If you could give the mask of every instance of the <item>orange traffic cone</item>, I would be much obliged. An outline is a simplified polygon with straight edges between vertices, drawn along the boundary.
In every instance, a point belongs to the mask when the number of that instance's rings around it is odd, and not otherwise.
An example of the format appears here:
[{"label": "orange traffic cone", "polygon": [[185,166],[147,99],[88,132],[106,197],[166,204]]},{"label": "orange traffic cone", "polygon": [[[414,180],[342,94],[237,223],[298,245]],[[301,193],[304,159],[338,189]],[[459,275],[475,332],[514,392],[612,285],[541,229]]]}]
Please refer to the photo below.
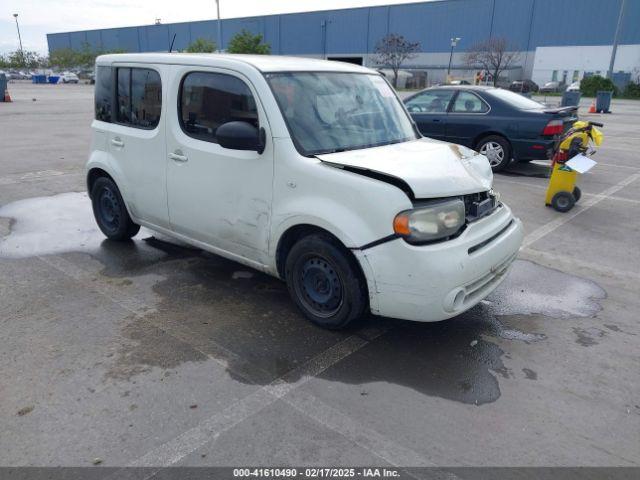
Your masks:
[{"label": "orange traffic cone", "polygon": [[4,102],[12,102],[11,96],[10,95],[8,89],[5,89],[4,96]]},{"label": "orange traffic cone", "polygon": [[596,107],[595,100],[593,100],[591,105],[588,111],[588,113],[596,113]]}]

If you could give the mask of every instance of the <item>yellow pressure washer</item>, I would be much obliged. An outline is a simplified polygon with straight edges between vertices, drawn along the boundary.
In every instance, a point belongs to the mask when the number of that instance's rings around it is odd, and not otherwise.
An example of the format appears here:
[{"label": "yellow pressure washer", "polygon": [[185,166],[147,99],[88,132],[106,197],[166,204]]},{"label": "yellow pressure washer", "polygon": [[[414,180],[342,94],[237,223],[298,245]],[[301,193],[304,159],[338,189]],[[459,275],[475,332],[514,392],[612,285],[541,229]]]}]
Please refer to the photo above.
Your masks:
[{"label": "yellow pressure washer", "polygon": [[581,190],[576,184],[578,172],[565,163],[580,154],[591,157],[595,152],[594,146],[601,146],[603,139],[603,133],[595,127],[604,127],[601,123],[582,121],[576,121],[569,130],[558,139],[554,151],[551,174],[545,200],[545,204],[560,212],[566,212],[572,209],[581,196]]}]

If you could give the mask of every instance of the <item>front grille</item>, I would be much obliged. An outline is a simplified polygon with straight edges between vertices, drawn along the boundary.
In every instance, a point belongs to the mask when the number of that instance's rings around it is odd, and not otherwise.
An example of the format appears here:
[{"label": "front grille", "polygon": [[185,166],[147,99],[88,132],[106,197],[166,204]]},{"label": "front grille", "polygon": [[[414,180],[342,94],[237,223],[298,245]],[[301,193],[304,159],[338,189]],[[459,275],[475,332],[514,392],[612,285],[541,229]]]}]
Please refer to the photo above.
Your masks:
[{"label": "front grille", "polygon": [[489,191],[486,191],[470,194],[462,196],[465,206],[465,216],[468,223],[479,219],[492,213],[499,205],[499,203],[494,195]]}]

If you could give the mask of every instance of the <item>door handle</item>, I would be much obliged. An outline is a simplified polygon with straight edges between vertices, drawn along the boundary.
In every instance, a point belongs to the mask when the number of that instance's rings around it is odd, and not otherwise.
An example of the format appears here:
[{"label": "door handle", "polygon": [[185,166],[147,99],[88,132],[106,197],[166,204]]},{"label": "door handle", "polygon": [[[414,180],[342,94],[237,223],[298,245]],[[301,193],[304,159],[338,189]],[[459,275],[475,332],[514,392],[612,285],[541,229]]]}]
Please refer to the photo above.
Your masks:
[{"label": "door handle", "polygon": [[111,144],[117,147],[124,147],[124,143],[121,139],[116,137],[117,138],[115,138],[111,140]]},{"label": "door handle", "polygon": [[179,153],[171,153],[168,155],[170,159],[174,160],[175,162],[184,163],[188,161],[188,157]]}]

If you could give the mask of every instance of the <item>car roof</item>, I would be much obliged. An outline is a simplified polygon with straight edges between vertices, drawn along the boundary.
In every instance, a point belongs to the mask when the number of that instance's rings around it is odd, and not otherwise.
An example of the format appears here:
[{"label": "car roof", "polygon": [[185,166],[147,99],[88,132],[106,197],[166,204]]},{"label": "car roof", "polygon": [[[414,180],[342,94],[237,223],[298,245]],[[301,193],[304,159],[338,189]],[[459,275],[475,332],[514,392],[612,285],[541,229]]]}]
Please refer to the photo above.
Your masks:
[{"label": "car roof", "polygon": [[426,90],[445,89],[470,90],[483,91],[494,90],[498,87],[479,85],[443,85],[437,86],[427,88]]},{"label": "car roof", "polygon": [[267,55],[224,54],[216,53],[166,53],[111,54],[99,56],[96,60],[97,65],[109,65],[116,62],[129,63],[164,64],[171,64],[201,66],[223,66],[230,67],[234,65],[238,67],[251,66],[262,72],[307,71],[324,71],[352,73],[379,73],[367,68],[344,62],[322,60],[298,57]]}]

